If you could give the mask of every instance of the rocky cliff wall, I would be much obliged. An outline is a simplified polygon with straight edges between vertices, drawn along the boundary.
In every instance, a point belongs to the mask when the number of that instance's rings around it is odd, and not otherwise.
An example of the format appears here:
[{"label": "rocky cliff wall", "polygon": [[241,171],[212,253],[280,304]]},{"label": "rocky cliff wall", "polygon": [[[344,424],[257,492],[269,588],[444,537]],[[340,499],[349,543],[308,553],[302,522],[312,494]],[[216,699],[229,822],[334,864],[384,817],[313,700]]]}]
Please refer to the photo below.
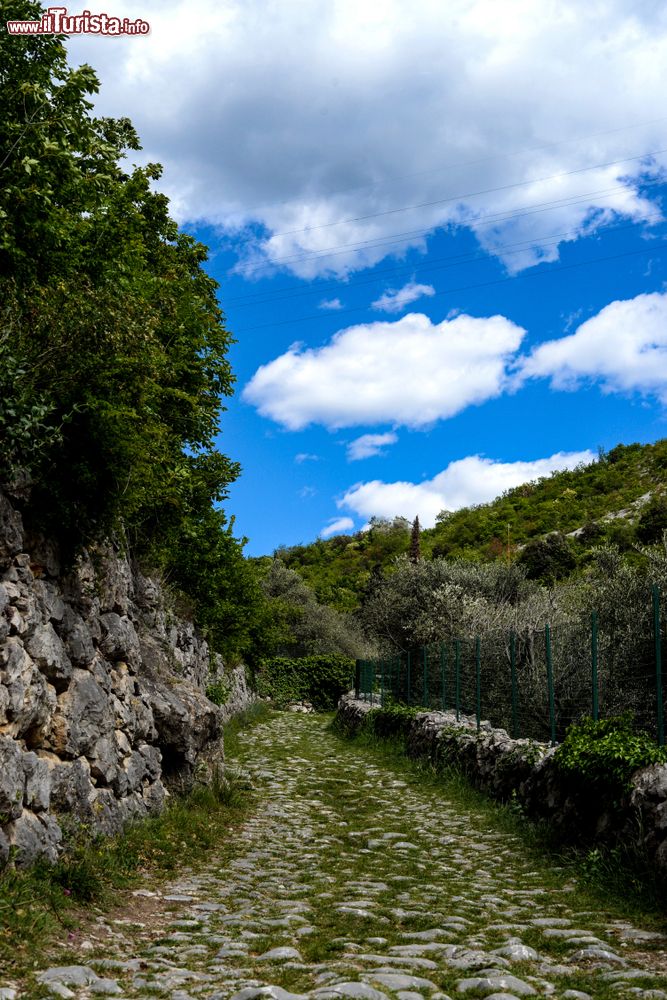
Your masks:
[{"label": "rocky cliff wall", "polygon": [[[575,783],[558,769],[554,760],[555,748],[527,739],[514,740],[503,729],[493,729],[488,722],[483,722],[478,733],[475,719],[462,716],[458,722],[453,712],[422,712],[414,717],[407,736],[407,751],[412,756],[453,764],[463,771],[474,785],[501,801],[513,801],[528,817],[549,821],[563,840],[578,843],[621,845],[644,851],[657,867],[667,874],[667,765],[653,765],[636,771],[632,778],[631,788],[622,799],[613,802],[605,798],[595,786]],[[348,732],[358,732],[372,706],[348,694],[339,701],[338,719]]]},{"label": "rocky cliff wall", "polygon": [[[116,834],[129,820],[162,810],[170,786],[184,788],[223,756],[222,725],[234,712],[242,711],[252,699],[242,667],[226,673],[220,658],[213,656],[193,625],[174,614],[160,585],[144,575],[110,544],[82,553],[71,568],[62,568],[56,548],[42,539],[26,537],[19,510],[0,492],[0,868],[11,859],[22,865],[42,856],[55,861],[69,826],[83,823],[93,832]],[[220,709],[207,700],[205,686],[223,677],[228,693],[227,705]]]}]

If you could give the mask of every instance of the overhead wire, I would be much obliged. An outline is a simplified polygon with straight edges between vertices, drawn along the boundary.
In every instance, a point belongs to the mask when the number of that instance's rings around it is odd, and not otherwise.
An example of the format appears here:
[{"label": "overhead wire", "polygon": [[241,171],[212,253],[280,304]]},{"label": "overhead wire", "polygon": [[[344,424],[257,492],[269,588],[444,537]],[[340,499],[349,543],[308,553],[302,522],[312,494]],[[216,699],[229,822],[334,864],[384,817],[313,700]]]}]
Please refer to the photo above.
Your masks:
[{"label": "overhead wire", "polygon": [[487,194],[492,194],[515,189],[529,185],[580,174],[596,169],[601,169],[651,157],[667,152],[667,147],[657,149],[627,157],[602,162],[549,175],[478,190],[434,200],[417,203],[326,223],[271,234],[272,239],[285,236],[309,233],[342,225],[359,222],[422,208],[426,208],[457,201],[465,200]]},{"label": "overhead wire", "polygon": [[[601,263],[648,254],[667,246],[667,239],[638,250],[603,256],[552,267],[548,270],[530,271],[525,271],[520,274],[491,280],[486,282],[476,283],[445,289],[435,293],[431,298],[437,298],[444,295],[490,287],[512,281],[518,281],[530,278],[543,277],[597,263]],[[235,334],[239,335],[262,329],[294,324],[323,318],[323,312],[304,316],[254,325],[235,330]],[[336,317],[367,311],[367,306],[336,310]]]},{"label": "overhead wire", "polygon": [[[328,247],[297,254],[274,256],[261,262],[275,264],[298,263],[304,261],[316,260],[351,252],[361,252],[403,242],[406,237],[426,236],[447,222],[475,229],[508,221],[526,215],[536,214],[556,208],[585,203],[592,198],[607,197],[626,190],[625,185],[615,185],[614,187],[594,190],[573,196],[536,203],[530,207],[484,214],[464,220],[445,220],[441,223],[363,240],[334,244]],[[661,178],[644,182],[643,187],[649,187],[663,182]]]},{"label": "overhead wire", "polygon": [[[382,277],[411,273],[415,275],[470,263],[489,262],[493,260],[486,251],[480,248],[459,254],[438,257],[396,266],[376,271],[370,276],[346,282],[344,286],[345,290],[374,284]],[[331,281],[324,285],[295,289],[285,285],[279,290],[234,298],[225,299],[226,305],[234,305],[238,308],[245,308],[287,301],[315,294],[320,295],[339,290],[341,286],[341,281]],[[556,245],[564,240],[580,234],[580,227],[558,233],[550,233],[548,237],[526,239],[509,243],[494,245],[494,254],[501,250],[505,255],[522,253],[538,245],[542,248]],[[619,232],[635,228],[637,223],[621,223],[615,221],[606,225],[597,226],[594,231],[596,235],[602,232]],[[650,225],[666,221],[661,211],[657,210],[653,216],[646,217],[641,221]]]},{"label": "overhead wire", "polygon": [[[410,179],[449,170],[463,169],[483,163],[540,152],[550,149],[555,149],[565,145],[571,145],[589,140],[661,123],[667,121],[667,115],[659,117],[585,134],[571,138],[558,140],[532,147],[491,154],[469,160],[458,161],[426,170],[413,172],[392,177],[391,182]],[[328,197],[381,186],[388,182],[384,180],[375,180],[327,191]],[[265,202],[260,205],[243,210],[243,215],[256,216],[263,211],[289,204],[293,199],[288,198],[278,201]]]}]

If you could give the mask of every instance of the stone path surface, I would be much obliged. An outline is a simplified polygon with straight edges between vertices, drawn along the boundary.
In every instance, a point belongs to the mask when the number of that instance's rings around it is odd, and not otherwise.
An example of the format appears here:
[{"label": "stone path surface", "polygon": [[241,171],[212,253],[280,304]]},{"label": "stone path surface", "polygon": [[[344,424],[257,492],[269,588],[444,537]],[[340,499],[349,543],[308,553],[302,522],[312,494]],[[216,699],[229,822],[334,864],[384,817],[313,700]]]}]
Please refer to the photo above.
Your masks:
[{"label": "stone path surface", "polygon": [[[470,997],[504,1000],[524,996],[575,998],[640,997],[667,998],[663,942],[655,935],[598,911],[582,910],[562,871],[531,867],[516,837],[488,829],[482,816],[464,814],[439,795],[330,733],[322,717],[282,714],[240,735],[240,763],[260,792],[261,804],[224,855],[201,870],[187,872],[158,893],[149,888],[135,893],[137,915],[111,928],[103,949],[95,938],[83,942],[77,964],[38,973],[41,995],[68,998],[96,995],[132,997],[153,995],[178,1000],[295,1000],[307,996],[319,1000],[440,1000]],[[142,908],[159,901],[161,926],[142,920]]]}]

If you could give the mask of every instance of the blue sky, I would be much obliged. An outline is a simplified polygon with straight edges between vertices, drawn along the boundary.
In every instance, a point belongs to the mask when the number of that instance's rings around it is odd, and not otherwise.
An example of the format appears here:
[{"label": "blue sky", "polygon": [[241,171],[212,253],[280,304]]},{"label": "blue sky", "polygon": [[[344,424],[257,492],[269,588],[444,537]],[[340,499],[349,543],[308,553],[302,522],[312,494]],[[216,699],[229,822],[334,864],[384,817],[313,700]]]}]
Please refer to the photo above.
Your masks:
[{"label": "blue sky", "polygon": [[619,442],[652,441],[667,434],[667,223],[667,15],[663,4],[598,3],[455,0],[446,7],[424,0],[410,6],[389,2],[359,3],[144,2],[140,9],[122,0],[107,12],[147,19],[151,36],[131,39],[71,39],[71,60],[90,62],[101,75],[100,112],[131,117],[144,142],[144,157],[166,167],[161,183],[182,226],[210,246],[209,272],[220,284],[220,301],[237,342],[230,353],[238,388],[223,417],[220,447],[244,466],[227,505],[253,554],[363,526],[371,516],[403,515],[431,525],[438,510],[487,500],[524,480],[584,461]]}]

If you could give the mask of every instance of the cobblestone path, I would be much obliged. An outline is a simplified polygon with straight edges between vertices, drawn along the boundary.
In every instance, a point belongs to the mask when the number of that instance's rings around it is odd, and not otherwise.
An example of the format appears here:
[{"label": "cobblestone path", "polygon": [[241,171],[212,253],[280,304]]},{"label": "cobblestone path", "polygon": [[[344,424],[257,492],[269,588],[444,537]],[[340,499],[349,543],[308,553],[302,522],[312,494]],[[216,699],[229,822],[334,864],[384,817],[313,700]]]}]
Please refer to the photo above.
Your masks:
[{"label": "cobblestone path", "polygon": [[[377,758],[334,737],[321,717],[281,715],[241,735],[241,764],[261,793],[261,804],[224,857],[210,861],[205,869],[187,872],[157,894],[149,888],[135,893],[137,916],[115,925],[103,949],[94,937],[81,964],[40,972],[41,991],[66,998],[94,993],[131,997],[152,994],[176,1000],[253,1000],[262,996],[285,1000],[307,995],[322,1000],[350,997],[366,1000],[437,1000],[465,996],[504,1000],[514,997],[667,997],[664,954],[657,936],[601,912],[581,911],[576,892],[557,869],[531,867],[517,839],[486,827],[483,817],[463,814],[437,793],[379,763]],[[142,920],[142,906],[159,902],[161,926]]]}]

